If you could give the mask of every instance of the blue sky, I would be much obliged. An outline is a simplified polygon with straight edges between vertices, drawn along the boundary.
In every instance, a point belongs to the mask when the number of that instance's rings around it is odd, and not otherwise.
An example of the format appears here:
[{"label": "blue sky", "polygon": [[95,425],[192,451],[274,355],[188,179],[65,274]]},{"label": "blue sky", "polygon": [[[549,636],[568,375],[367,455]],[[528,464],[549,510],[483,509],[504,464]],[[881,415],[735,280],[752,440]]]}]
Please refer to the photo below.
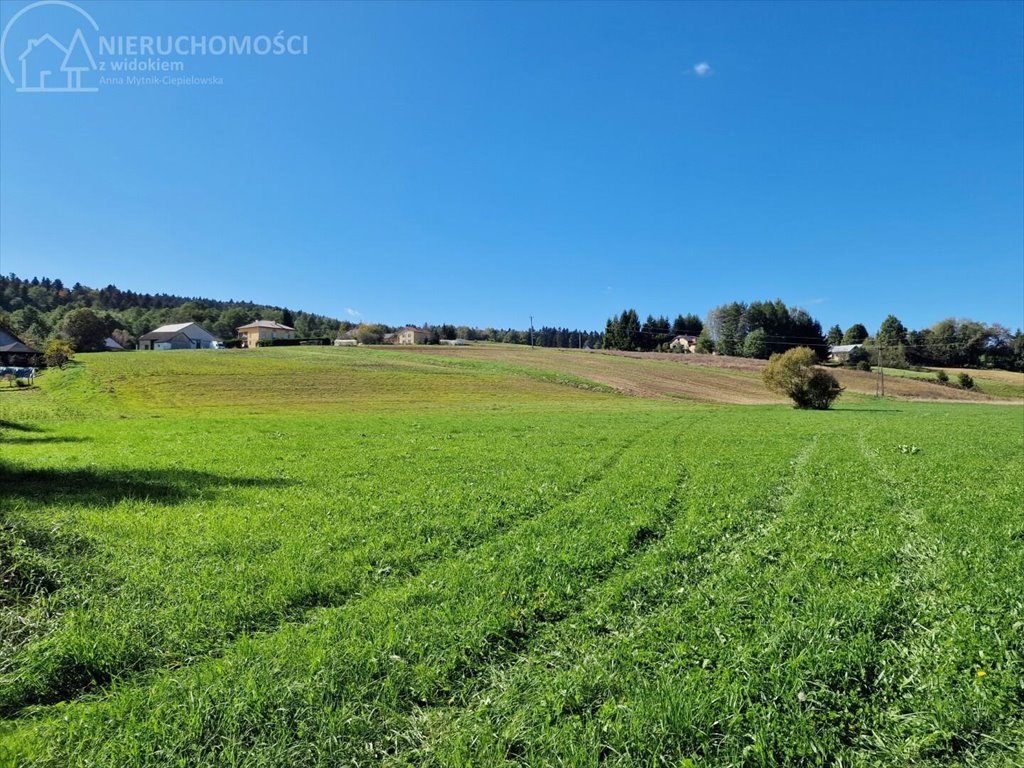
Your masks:
[{"label": "blue sky", "polygon": [[[595,328],[628,305],[645,314],[703,313],[725,301],[780,298],[805,307],[826,325],[864,322],[872,331],[890,311],[915,328],[951,315],[1024,326],[1024,9],[1022,3],[602,4],[82,2],[100,32],[62,4],[33,8],[11,23],[3,50],[16,84],[0,79],[0,271],[137,290],[250,300],[394,324],[423,321],[523,327],[529,323]],[[79,27],[106,70],[83,75],[90,84],[125,57],[183,62],[177,76],[220,78],[216,85],[100,84],[96,93],[20,93],[19,55],[44,32],[66,43]],[[275,36],[306,36],[305,55],[102,56],[96,37]],[[2,1],[0,23],[7,25],[28,3]]]}]

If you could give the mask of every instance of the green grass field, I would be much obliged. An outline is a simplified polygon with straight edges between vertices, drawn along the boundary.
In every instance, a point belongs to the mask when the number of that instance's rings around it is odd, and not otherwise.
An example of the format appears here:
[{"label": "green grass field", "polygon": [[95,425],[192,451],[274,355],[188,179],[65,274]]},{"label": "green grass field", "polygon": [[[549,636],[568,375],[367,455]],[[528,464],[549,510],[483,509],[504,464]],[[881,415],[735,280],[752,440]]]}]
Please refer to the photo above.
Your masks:
[{"label": "green grass field", "polygon": [[36,391],[0,390],[0,766],[494,766],[1022,766],[1024,745],[1024,408],[1014,405],[925,403],[847,396],[831,412],[801,412],[782,405],[717,405],[622,396],[606,385],[536,365],[380,350],[291,349],[86,355],[66,371],[46,373]]}]

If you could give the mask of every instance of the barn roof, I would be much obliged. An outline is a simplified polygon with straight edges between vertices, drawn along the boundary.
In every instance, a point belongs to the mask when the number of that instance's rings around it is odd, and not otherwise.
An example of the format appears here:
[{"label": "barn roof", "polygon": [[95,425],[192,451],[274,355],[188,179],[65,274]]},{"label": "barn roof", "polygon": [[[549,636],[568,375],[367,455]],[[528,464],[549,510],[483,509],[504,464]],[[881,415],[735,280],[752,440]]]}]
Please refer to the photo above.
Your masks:
[{"label": "barn roof", "polygon": [[158,327],[152,332],[179,332],[190,326],[195,325],[194,321],[189,323],[170,324]]},{"label": "barn roof", "polygon": [[186,323],[172,324],[161,326],[146,334],[139,336],[140,340],[147,340],[160,341],[169,339],[179,334],[183,334],[189,338],[193,338],[184,331],[193,328],[211,338],[215,338],[206,330],[194,322]]},{"label": "barn roof", "polygon": [[18,341],[0,346],[0,353],[9,353],[34,354],[38,351],[31,348],[19,341]]},{"label": "barn roof", "polygon": [[141,340],[166,341],[182,335],[181,331],[163,331],[158,329],[143,335],[138,338]]},{"label": "barn roof", "polygon": [[0,328],[0,352],[5,353],[12,353],[33,354],[38,351],[24,344],[20,339],[10,332]]}]

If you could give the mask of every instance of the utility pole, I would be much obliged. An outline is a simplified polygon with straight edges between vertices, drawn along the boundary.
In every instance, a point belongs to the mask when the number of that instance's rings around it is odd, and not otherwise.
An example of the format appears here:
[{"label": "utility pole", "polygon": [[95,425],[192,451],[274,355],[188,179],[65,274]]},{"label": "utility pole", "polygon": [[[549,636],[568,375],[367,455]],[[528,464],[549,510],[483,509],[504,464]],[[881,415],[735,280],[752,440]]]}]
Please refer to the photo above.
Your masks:
[{"label": "utility pole", "polygon": [[533,321],[533,317],[531,314],[530,319],[530,340],[531,348],[535,347],[534,346],[534,336]]},{"label": "utility pole", "polygon": [[885,397],[884,382],[884,369],[883,346],[879,343],[877,347],[878,351],[878,377],[876,377],[876,396]]}]

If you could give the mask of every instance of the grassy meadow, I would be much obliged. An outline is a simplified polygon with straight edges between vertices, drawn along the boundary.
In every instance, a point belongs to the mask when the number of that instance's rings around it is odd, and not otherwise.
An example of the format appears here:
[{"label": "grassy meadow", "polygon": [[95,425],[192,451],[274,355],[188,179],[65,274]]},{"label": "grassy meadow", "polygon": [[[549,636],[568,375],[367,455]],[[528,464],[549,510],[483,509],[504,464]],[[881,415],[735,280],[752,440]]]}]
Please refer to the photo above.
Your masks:
[{"label": "grassy meadow", "polygon": [[[563,353],[282,348],[252,350],[81,355],[78,364],[43,375],[33,391],[0,389],[0,766],[934,766],[1022,766],[1024,759],[1024,411],[1019,404],[916,402],[848,393],[830,412],[800,412],[778,403],[737,405],[640,396],[618,383],[638,377],[696,376],[671,363],[579,354],[580,366]],[[748,391],[757,373],[708,368],[700,391]]]}]

